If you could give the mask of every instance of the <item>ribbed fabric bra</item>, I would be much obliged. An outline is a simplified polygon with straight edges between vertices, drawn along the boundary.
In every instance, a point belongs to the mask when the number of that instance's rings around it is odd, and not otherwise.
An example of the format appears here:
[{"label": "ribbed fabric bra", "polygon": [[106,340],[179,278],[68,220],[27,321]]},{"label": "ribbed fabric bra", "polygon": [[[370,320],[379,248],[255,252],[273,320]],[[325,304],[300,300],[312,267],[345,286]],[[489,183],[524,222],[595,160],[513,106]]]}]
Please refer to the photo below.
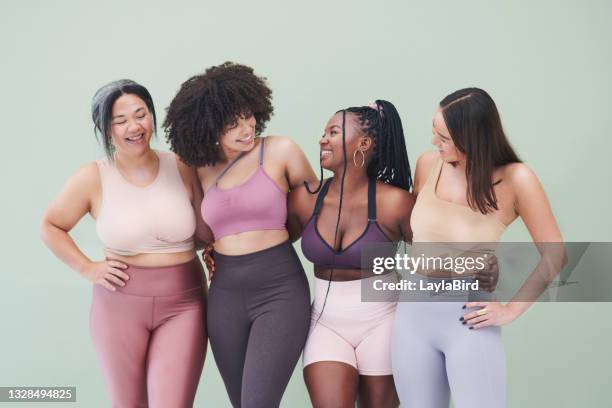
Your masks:
[{"label": "ribbed fabric bra", "polygon": [[131,256],[146,253],[174,253],[192,250],[194,246],[193,237],[196,226],[195,214],[178,168],[175,155],[168,152],[154,151],[159,159],[158,175],[150,185],[143,187],[136,186],[128,182],[117,169],[116,163],[106,158],[97,161],[102,185],[102,203],[96,222],[96,229],[99,237],[107,251],[124,256]]},{"label": "ribbed fabric bra", "polygon": [[286,219],[287,215],[286,194],[278,185],[265,171],[263,167],[265,138],[261,138],[259,158],[259,165],[254,174],[241,184],[232,188],[222,189],[218,188],[218,182],[236,162],[248,152],[243,152],[225,167],[216,178],[213,186],[205,193],[201,208],[202,216],[211,229],[216,240],[226,236],[248,231],[269,230],[286,230]]},{"label": "ribbed fabric bra", "polygon": [[325,195],[327,194],[332,179],[325,180],[325,182],[317,198],[313,214],[305,227],[302,235],[301,246],[303,252],[307,259],[319,267],[333,267],[339,269],[361,269],[361,254],[366,244],[373,243],[393,242],[383,231],[379,225],[376,218],[376,181],[371,179],[368,185],[368,222],[366,228],[360,236],[343,250],[336,251],[326,242],[320,234],[317,225],[318,217],[322,207]]}]

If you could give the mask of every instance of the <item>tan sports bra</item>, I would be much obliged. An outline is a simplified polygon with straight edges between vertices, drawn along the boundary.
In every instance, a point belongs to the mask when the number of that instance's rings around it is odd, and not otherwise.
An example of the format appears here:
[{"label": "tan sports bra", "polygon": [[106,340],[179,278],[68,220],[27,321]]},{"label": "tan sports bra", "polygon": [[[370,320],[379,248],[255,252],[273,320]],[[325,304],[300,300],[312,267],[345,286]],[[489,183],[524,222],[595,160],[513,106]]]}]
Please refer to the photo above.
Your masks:
[{"label": "tan sports bra", "polygon": [[144,187],[138,187],[128,182],[120,173],[114,163],[105,158],[97,161],[102,184],[102,203],[96,222],[96,231],[106,250],[124,256],[129,256],[146,253],[173,253],[187,251],[194,248],[193,236],[196,228],[195,214],[177,166],[175,154],[167,152],[155,151],[159,159],[159,168],[158,175],[152,183]]},{"label": "tan sports bra", "polygon": [[450,264],[442,267],[440,263],[444,264],[450,259],[455,260],[454,265],[467,265],[464,260],[472,258],[472,263],[479,259],[485,262],[494,253],[498,242],[506,227],[503,223],[492,214],[483,214],[467,206],[440,199],[435,192],[442,169],[443,161],[439,160],[432,170],[418,195],[411,217],[411,223],[413,234],[412,256],[426,258],[433,260],[424,267],[419,268],[419,274],[439,277],[456,276],[471,276],[479,268],[473,266],[464,268],[454,267]]},{"label": "tan sports bra", "polygon": [[507,226],[491,213],[483,214],[467,206],[440,199],[435,192],[444,162],[440,159],[432,170],[418,195],[411,216],[411,224],[413,232],[413,242],[497,242]]}]

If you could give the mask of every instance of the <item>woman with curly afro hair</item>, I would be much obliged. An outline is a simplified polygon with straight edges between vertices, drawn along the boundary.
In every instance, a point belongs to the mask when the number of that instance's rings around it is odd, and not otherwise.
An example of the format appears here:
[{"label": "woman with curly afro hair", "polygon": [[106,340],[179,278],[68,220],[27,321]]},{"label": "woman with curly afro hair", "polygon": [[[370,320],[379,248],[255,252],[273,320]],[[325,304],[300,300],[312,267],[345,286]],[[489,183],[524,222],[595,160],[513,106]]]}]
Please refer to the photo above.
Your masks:
[{"label": "woman with curly afro hair", "polygon": [[195,166],[204,192],[202,215],[214,234],[214,277],[211,281],[207,313],[207,327],[214,357],[234,407],[278,407],[305,342],[310,323],[310,300],[308,283],[300,262],[290,241],[286,226],[287,208],[287,193],[304,183],[316,180],[316,175],[300,148],[290,138],[279,136],[260,137],[272,114],[271,91],[264,78],[255,75],[251,67],[228,62],[210,68],[184,82],[168,109],[164,125],[171,148],[188,164]]}]

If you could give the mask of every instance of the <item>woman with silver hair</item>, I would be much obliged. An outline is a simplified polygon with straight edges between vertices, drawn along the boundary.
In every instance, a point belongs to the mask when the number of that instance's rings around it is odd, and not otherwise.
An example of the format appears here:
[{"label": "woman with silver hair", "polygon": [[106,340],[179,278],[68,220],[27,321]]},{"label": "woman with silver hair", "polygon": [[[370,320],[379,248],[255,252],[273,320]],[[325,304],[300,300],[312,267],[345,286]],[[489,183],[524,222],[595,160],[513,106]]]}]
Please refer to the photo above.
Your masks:
[{"label": "woman with silver hair", "polygon": [[[155,131],[156,119],[152,98],[146,88],[130,80],[119,80],[108,84],[97,91],[93,98],[92,113],[96,134],[100,134],[106,153],[105,158],[87,164],[71,176],[62,190],[45,212],[41,228],[41,236],[46,245],[67,265],[94,284],[90,318],[91,334],[105,378],[112,406],[131,407],[192,407],[206,354],[205,307],[206,286],[201,265],[195,256],[195,236],[204,243],[210,240],[206,227],[193,209],[199,207],[202,195],[195,171],[172,153],[152,150],[150,140]],[[96,231],[104,246],[105,260],[93,261],[81,251],[68,233],[88,212],[96,221]]]}]

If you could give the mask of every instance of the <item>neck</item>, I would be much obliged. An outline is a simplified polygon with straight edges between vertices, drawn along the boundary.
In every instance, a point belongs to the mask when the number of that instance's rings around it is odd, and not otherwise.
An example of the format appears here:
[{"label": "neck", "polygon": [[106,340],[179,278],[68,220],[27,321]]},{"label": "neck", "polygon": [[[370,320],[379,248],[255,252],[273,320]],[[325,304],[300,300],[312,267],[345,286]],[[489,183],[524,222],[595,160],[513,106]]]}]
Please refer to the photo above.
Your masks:
[{"label": "neck", "polygon": [[138,155],[131,155],[117,151],[115,161],[123,168],[137,168],[148,167],[155,164],[157,161],[157,157],[155,153],[152,149],[148,149],[145,153]]},{"label": "neck", "polygon": [[[356,190],[363,186],[367,186],[369,180],[367,174],[365,165],[363,168],[356,168],[353,164],[349,162],[348,164],[346,173],[344,181],[345,192],[348,185],[351,190]],[[339,193],[341,185],[343,168],[341,167],[334,171],[334,175],[331,182],[330,189],[334,191]]]},{"label": "neck", "polygon": [[235,150],[222,146],[222,151],[227,162],[230,162],[237,158],[243,152],[238,150]]}]

